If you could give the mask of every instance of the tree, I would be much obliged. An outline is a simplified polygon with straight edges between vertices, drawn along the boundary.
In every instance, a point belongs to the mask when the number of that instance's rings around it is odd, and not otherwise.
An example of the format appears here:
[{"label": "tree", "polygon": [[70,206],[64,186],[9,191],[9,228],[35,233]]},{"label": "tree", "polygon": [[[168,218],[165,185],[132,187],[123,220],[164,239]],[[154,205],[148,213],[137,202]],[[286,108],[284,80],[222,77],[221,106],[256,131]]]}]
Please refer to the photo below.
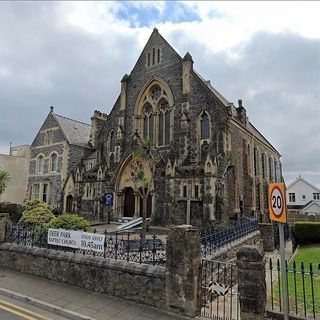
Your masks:
[{"label": "tree", "polygon": [[3,170],[0,170],[0,197],[1,195],[5,190],[7,188],[10,181],[10,174],[7,172]]},{"label": "tree", "polygon": [[154,149],[150,140],[149,139],[144,142],[141,140],[137,145],[133,153],[132,158],[132,168],[130,178],[134,185],[136,190],[139,194],[142,200],[143,206],[142,216],[143,220],[142,230],[143,234],[143,238],[145,239],[147,226],[146,222],[147,210],[147,200],[149,195],[153,192],[154,182],[154,178],[155,170],[157,165],[160,160],[160,157],[156,150]]}]

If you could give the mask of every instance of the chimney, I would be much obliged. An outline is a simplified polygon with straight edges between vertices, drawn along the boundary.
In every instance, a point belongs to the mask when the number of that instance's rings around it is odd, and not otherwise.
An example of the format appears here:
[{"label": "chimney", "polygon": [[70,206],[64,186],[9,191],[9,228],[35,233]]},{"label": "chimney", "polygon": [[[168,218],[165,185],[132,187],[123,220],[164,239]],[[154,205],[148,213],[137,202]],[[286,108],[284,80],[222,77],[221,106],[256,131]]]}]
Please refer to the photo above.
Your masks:
[{"label": "chimney", "polygon": [[247,121],[246,110],[243,106],[242,101],[242,99],[239,99],[238,102],[238,108],[236,108],[237,112],[237,117],[240,122],[244,125],[246,126]]},{"label": "chimney", "polygon": [[97,144],[97,138],[107,119],[107,114],[101,112],[97,110],[95,110],[93,115],[91,118],[91,130],[89,143],[95,148]]}]

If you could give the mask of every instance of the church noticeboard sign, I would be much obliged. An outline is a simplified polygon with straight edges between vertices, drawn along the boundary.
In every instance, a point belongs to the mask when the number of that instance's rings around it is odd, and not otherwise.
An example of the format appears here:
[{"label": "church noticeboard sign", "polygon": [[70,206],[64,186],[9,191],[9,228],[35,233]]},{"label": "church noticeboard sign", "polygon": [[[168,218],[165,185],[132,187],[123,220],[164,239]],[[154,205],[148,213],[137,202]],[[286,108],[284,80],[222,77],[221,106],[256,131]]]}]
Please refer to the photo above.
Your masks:
[{"label": "church noticeboard sign", "polygon": [[109,192],[110,193],[106,193],[105,196],[105,204],[108,206],[112,206],[113,204],[113,193]]}]

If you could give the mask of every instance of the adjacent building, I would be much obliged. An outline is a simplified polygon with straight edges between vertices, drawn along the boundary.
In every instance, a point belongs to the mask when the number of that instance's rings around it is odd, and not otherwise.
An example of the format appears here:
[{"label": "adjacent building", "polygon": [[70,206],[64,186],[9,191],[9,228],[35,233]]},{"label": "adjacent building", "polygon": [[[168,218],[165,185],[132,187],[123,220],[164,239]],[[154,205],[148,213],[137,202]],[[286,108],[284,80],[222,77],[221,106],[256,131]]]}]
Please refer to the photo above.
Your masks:
[{"label": "adjacent building", "polygon": [[320,221],[320,189],[315,186],[300,176],[297,179],[287,186],[286,194],[288,215],[290,222],[297,220],[307,220],[311,217]]},{"label": "adjacent building", "polygon": [[5,191],[0,196],[0,202],[7,202],[15,204],[22,204],[26,197],[28,173],[28,169],[30,153],[30,145],[22,145],[18,146],[10,147],[10,151],[9,155],[5,154],[0,154],[0,169],[6,171],[10,174],[10,179],[9,184]]},{"label": "adjacent building", "polygon": [[[82,145],[76,157],[71,157],[73,145],[64,132],[59,119],[52,113],[48,116],[54,124],[44,125],[32,146],[29,184],[30,192],[54,203],[58,200],[58,191],[62,188],[63,182],[78,164],[75,175],[69,178],[64,189],[64,196],[72,198],[72,210],[90,213],[93,218],[105,219],[107,212],[115,219],[123,217],[139,217],[142,212],[142,203],[138,191],[130,178],[133,169],[132,154],[136,145],[143,141],[150,140],[160,155],[153,181],[152,192],[147,201],[147,212],[153,223],[163,225],[190,223],[197,226],[214,223],[221,224],[244,215],[255,216],[267,221],[268,213],[268,183],[282,180],[280,154],[271,144],[249,121],[244,104],[240,99],[237,106],[230,102],[194,70],[192,57],[188,52],[182,58],[155,28],[131,72],[121,79],[121,91],[108,116],[96,111],[92,119],[90,144],[91,150]],[[59,137],[54,143],[59,149],[48,147],[46,143],[46,130],[52,130],[52,126]],[[113,207],[105,207],[103,200],[105,193],[113,194]],[[58,159],[57,170],[52,173],[51,156],[55,151]],[[146,176],[151,174],[150,170],[146,169]],[[43,164],[39,166],[39,155]],[[46,183],[49,189],[42,189]]]},{"label": "adjacent building", "polygon": [[64,195],[65,185],[68,180],[72,179],[72,175],[79,164],[82,158],[91,153],[90,137],[91,129],[90,125],[55,114],[53,106],[31,145],[30,152],[29,172],[27,189],[29,199],[38,199],[51,205],[57,212],[72,211],[73,197],[66,198]]}]

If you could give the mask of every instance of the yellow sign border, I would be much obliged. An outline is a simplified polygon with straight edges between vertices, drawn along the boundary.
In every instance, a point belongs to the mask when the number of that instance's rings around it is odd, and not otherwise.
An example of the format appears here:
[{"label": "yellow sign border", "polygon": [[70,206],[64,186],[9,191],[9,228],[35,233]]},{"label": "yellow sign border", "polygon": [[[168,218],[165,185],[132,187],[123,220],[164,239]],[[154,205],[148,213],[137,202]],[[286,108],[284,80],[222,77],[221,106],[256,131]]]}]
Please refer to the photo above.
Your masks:
[{"label": "yellow sign border", "polygon": [[[269,183],[269,197],[268,195],[269,214],[270,220],[279,222],[286,223],[287,221],[286,199],[285,184],[283,183]],[[280,192],[282,196],[283,200],[283,208],[281,217],[277,217],[275,216],[271,206],[272,206],[271,195],[274,188],[277,188]]]}]

